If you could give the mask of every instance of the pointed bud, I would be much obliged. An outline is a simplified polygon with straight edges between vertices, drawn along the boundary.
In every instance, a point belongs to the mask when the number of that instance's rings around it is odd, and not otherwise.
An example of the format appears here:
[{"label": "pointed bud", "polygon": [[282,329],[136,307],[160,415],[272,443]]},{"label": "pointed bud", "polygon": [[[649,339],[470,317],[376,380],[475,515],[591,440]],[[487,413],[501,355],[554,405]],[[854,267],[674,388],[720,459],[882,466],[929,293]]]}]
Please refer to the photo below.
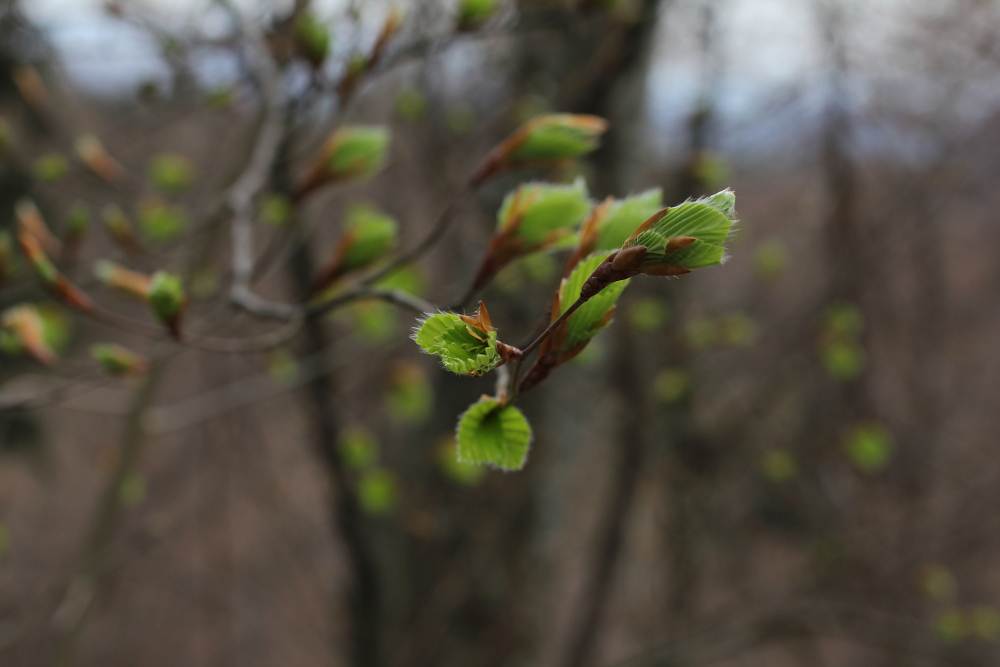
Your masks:
[{"label": "pointed bud", "polygon": [[345,274],[370,266],[388,254],[396,244],[398,225],[394,219],[371,206],[362,204],[354,207],[349,211],[345,228],[346,232],[335,248],[330,260],[321,271],[314,283],[312,293],[315,294],[327,288]]},{"label": "pointed bud", "polygon": [[492,151],[473,176],[472,185],[478,185],[499,172],[510,168],[530,166],[549,166],[558,165],[590,153],[598,147],[600,136],[607,130],[607,121],[595,116],[567,114],[546,114],[536,117],[526,123]]},{"label": "pointed bud", "polygon": [[56,359],[56,355],[45,339],[45,326],[39,311],[34,305],[22,304],[8,309],[0,314],[0,333],[4,334],[7,339],[13,342],[14,349],[21,351],[38,362],[46,366],[52,366]]},{"label": "pointed bud", "polygon": [[109,374],[116,377],[139,374],[145,372],[148,368],[149,362],[147,358],[137,354],[118,344],[99,344],[91,347],[90,352],[92,358]]},{"label": "pointed bud", "polygon": [[136,234],[132,223],[122,208],[113,204],[109,204],[102,211],[102,216],[106,229],[114,241],[129,254],[142,254],[144,249]]},{"label": "pointed bud", "polygon": [[93,173],[106,182],[113,185],[121,184],[125,179],[126,173],[122,166],[106,149],[96,136],[88,134],[78,137],[75,143],[75,150],[78,157]]},{"label": "pointed bud", "polygon": [[22,198],[16,203],[15,212],[20,231],[29,235],[36,239],[43,249],[47,252],[54,254],[59,252],[61,244],[49,229],[36,205],[30,199]]},{"label": "pointed bud", "polygon": [[100,260],[94,267],[95,277],[103,284],[112,289],[145,302],[148,301],[152,281],[150,277],[130,270],[115,263],[107,260]]},{"label": "pointed bud", "polygon": [[42,111],[47,103],[47,93],[43,82],[37,70],[30,65],[24,64],[16,67],[11,76],[18,91],[27,104],[36,111]]},{"label": "pointed bud", "polygon": [[93,305],[89,298],[71,283],[66,277],[62,275],[51,261],[45,254],[36,238],[23,231],[17,237],[23,253],[29,261],[36,276],[49,292],[64,302],[73,307],[85,312],[92,310]]}]

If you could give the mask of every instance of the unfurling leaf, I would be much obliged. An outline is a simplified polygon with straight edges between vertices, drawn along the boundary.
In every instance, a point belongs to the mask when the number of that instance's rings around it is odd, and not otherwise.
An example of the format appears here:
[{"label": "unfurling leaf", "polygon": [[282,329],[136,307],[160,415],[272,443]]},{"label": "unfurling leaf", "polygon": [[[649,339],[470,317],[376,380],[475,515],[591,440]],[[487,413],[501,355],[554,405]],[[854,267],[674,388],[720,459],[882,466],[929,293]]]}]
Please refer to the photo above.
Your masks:
[{"label": "unfurling leaf", "polygon": [[390,140],[389,130],[381,126],[345,126],[334,131],[326,141],[319,155],[310,167],[302,183],[298,188],[295,199],[299,200],[321,186],[350,179],[364,179],[372,176],[381,169],[385,161]]},{"label": "unfurling leaf", "polygon": [[88,134],[78,137],[74,146],[77,155],[84,164],[96,175],[103,180],[111,184],[118,184],[125,180],[126,172],[122,166],[107,150],[96,136]]},{"label": "unfurling leaf", "polygon": [[193,164],[183,156],[171,153],[162,153],[155,156],[149,164],[148,170],[150,181],[162,192],[166,194],[176,194],[186,189],[193,183],[195,176],[195,170]]},{"label": "unfurling leaf", "polygon": [[362,205],[353,208],[348,214],[344,235],[335,248],[331,258],[315,281],[313,288],[314,293],[321,291],[345,274],[366,267],[384,256],[394,248],[397,238],[398,224],[394,219],[380,212],[372,206]]},{"label": "unfurling leaf", "polygon": [[471,317],[444,312],[430,315],[420,322],[412,337],[425,352],[439,356],[444,367],[451,372],[464,375],[479,376],[498,366],[520,358],[520,350],[499,342],[484,305],[480,303],[479,310]]},{"label": "unfurling leaf", "polygon": [[636,269],[648,275],[680,275],[694,269],[721,263],[725,260],[725,244],[735,223],[735,194],[728,189],[714,195],[666,209],[654,215],[636,229],[623,245],[623,249],[642,246],[647,249]]},{"label": "unfurling leaf", "polygon": [[583,220],[590,208],[586,185],[582,178],[571,185],[557,185],[541,183],[530,183],[521,186],[506,197],[498,213],[497,231],[485,253],[473,281],[472,291],[477,292],[487,285],[501,269],[519,257],[551,247],[571,236],[574,230]]},{"label": "unfurling leaf", "polygon": [[20,352],[46,366],[50,366],[55,362],[56,354],[45,338],[45,327],[43,319],[37,307],[30,304],[22,304],[10,308],[0,313],[0,340],[2,349],[12,352]]},{"label": "unfurling leaf", "polygon": [[148,359],[131,351],[123,346],[116,344],[99,344],[91,347],[90,352],[93,359],[109,374],[117,377],[138,374],[144,372],[148,367]]},{"label": "unfurling leaf", "polygon": [[600,136],[607,130],[607,121],[595,116],[567,114],[543,114],[528,121],[493,150],[477,170],[472,179],[473,186],[479,184],[505,169],[527,166],[550,166],[562,164],[592,152],[598,147]]},{"label": "unfurling leaf", "polygon": [[465,463],[490,465],[505,470],[520,470],[525,464],[532,435],[530,426],[521,412],[512,405],[504,405],[491,398],[484,396],[460,417],[457,429],[458,460]]}]

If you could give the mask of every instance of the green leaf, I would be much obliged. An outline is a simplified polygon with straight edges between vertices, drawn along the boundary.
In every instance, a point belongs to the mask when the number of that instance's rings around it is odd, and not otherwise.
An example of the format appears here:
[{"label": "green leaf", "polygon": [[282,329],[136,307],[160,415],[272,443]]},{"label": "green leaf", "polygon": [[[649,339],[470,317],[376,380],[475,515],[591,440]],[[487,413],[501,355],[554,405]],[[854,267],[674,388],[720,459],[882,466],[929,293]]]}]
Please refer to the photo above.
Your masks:
[{"label": "green leaf", "polygon": [[162,153],[153,157],[149,165],[148,170],[150,180],[158,189],[167,194],[176,194],[186,189],[193,183],[195,176],[195,170],[193,164],[183,156],[171,153]]},{"label": "green leaf", "polygon": [[438,455],[438,460],[442,473],[450,480],[461,485],[470,486],[477,484],[486,474],[486,469],[482,466],[458,460],[457,443],[454,436],[449,436],[442,442],[437,451]]},{"label": "green leaf", "polygon": [[849,433],[845,442],[845,446],[848,456],[857,467],[864,472],[869,473],[877,472],[882,469],[888,464],[892,451],[892,444],[890,435],[884,427],[876,423],[870,423],[857,426]]},{"label": "green leaf", "polygon": [[529,424],[521,412],[512,405],[502,405],[493,399],[484,396],[460,417],[457,430],[458,460],[466,463],[490,465],[505,470],[520,470],[525,464],[532,435]]},{"label": "green leaf", "polygon": [[[515,236],[520,239],[530,248],[538,246],[578,226],[583,220],[590,208],[586,185],[583,179],[578,179],[571,185],[556,185],[540,183],[530,183],[521,186],[506,197],[498,213],[498,229],[502,232],[511,225],[517,224]],[[520,222],[515,218],[520,214]]]},{"label": "green leaf", "polygon": [[608,126],[604,119],[592,116],[569,114],[545,114],[534,118],[524,125],[520,132],[524,134],[506,157],[515,162],[548,162],[575,159],[593,151],[599,146],[599,139]]},{"label": "green leaf", "polygon": [[621,247],[635,229],[662,208],[662,192],[658,187],[629,197],[623,200],[615,201],[601,223],[599,229],[599,234],[595,250],[615,250]]},{"label": "green leaf", "polygon": [[495,331],[485,334],[486,340],[481,340],[471,333],[468,326],[456,314],[443,312],[431,315],[421,321],[413,336],[414,341],[426,352],[439,356],[443,365],[447,370],[459,374],[477,376],[484,374],[499,364],[501,360],[497,347],[497,335]]},{"label": "green leaf", "polygon": [[380,258],[392,250],[396,243],[398,228],[398,222],[369,205],[357,205],[349,211],[345,227],[352,240],[343,260],[343,271],[350,271],[363,267]]},{"label": "green leaf", "polygon": [[380,170],[385,161],[390,139],[389,131],[385,127],[377,126],[349,126],[338,130],[332,143],[330,152],[327,158],[327,165],[334,178],[362,178],[371,176]]},{"label": "green leaf", "polygon": [[399,497],[399,486],[395,475],[389,470],[382,468],[375,468],[367,471],[363,474],[358,487],[358,498],[360,506],[368,513],[377,516],[382,516],[392,511],[398,503]]},{"label": "green leaf", "polygon": [[[579,344],[589,340],[610,322],[610,316],[618,299],[630,280],[621,280],[611,284],[589,300],[570,316],[567,322],[568,332],[566,349],[571,350]],[[580,261],[568,277],[562,283],[560,295],[561,315],[579,298],[583,285],[593,272],[607,257],[607,253],[597,253]]]}]

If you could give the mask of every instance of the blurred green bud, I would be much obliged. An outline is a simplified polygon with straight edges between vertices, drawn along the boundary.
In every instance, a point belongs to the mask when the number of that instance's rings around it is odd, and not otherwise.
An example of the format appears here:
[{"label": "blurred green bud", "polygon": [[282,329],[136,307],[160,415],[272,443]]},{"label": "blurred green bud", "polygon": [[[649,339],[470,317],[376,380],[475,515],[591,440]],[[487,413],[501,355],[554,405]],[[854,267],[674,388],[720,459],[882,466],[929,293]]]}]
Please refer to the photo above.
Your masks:
[{"label": "blurred green bud", "polygon": [[848,381],[855,379],[861,375],[866,363],[866,356],[862,346],[851,340],[832,339],[825,342],[821,349],[822,361],[830,376],[837,380]]},{"label": "blurred green bud", "polygon": [[846,336],[855,336],[860,334],[863,328],[863,317],[859,309],[853,304],[844,302],[831,305],[826,310],[824,317],[826,328],[831,334]]},{"label": "blurred green bud", "polygon": [[395,109],[397,114],[403,119],[410,122],[415,122],[420,120],[426,116],[427,110],[427,101],[425,96],[419,90],[408,88],[399,92],[395,102]]},{"label": "blurred green bud", "polygon": [[973,631],[977,637],[985,641],[996,642],[1000,636],[1000,612],[994,607],[986,605],[979,605],[973,609],[971,618]]},{"label": "blurred green bud", "polygon": [[331,43],[330,35],[325,25],[310,10],[300,14],[296,22],[296,41],[301,55],[315,67],[321,66],[327,57],[330,49]]},{"label": "blurred green bud", "polygon": [[187,300],[181,279],[164,271],[159,271],[153,275],[149,286],[148,301],[155,314],[168,328],[174,337],[179,338],[181,334],[180,322],[187,304]]},{"label": "blurred green bud", "polygon": [[68,173],[69,167],[69,163],[64,155],[57,153],[50,153],[37,159],[34,164],[34,174],[37,179],[44,182],[53,182],[62,178]]},{"label": "blurred green bud", "polygon": [[499,6],[499,0],[460,0],[458,11],[458,28],[461,30],[472,30],[477,28],[490,19],[496,12]]},{"label": "blurred green bud", "polygon": [[928,565],[922,572],[920,578],[920,585],[925,595],[931,599],[940,602],[948,601],[954,598],[957,592],[957,582],[952,572],[942,565]]},{"label": "blurred green bud", "polygon": [[542,165],[547,166],[564,163],[590,153],[598,147],[600,138],[607,128],[607,121],[595,116],[566,114],[543,114],[528,121],[492,151],[476,171],[472,179],[474,185],[479,184],[503,170],[520,166]]},{"label": "blurred green bud", "polygon": [[651,297],[645,297],[634,300],[628,304],[628,323],[635,330],[641,333],[648,333],[659,329],[668,321],[669,310],[666,304],[659,299]]},{"label": "blurred green bud", "polygon": [[66,223],[66,228],[67,236],[80,237],[84,236],[89,229],[92,221],[92,214],[90,208],[86,203],[78,201],[73,204],[67,212]]},{"label": "blurred green bud", "polygon": [[116,344],[99,344],[91,347],[90,352],[92,358],[109,374],[116,377],[143,373],[148,367],[148,359],[131,351],[123,346]]},{"label": "blurred green bud", "polygon": [[850,459],[858,469],[867,473],[874,473],[883,469],[889,462],[892,452],[892,442],[890,434],[882,425],[875,423],[868,423],[856,426],[848,434],[845,440],[845,449]]},{"label": "blurred green bud", "polygon": [[118,490],[119,498],[123,505],[127,507],[137,507],[146,497],[146,484],[142,475],[136,472],[129,472],[122,480]]},{"label": "blurred green bud", "polygon": [[724,343],[736,347],[746,347],[753,344],[756,341],[758,334],[757,326],[753,319],[741,313],[733,313],[722,318],[719,322],[721,337]]},{"label": "blurred green bud", "polygon": [[378,443],[373,433],[365,427],[355,426],[343,430],[340,435],[339,442],[340,452],[345,465],[354,470],[362,470],[370,468],[375,465],[378,459]]},{"label": "blurred green bud", "polygon": [[140,203],[137,213],[139,225],[146,237],[153,242],[164,242],[174,239],[183,232],[187,225],[187,216],[184,210],[177,206],[171,205],[159,199],[146,199]]},{"label": "blurred green bud", "polygon": [[176,194],[185,190],[194,182],[195,170],[191,161],[180,155],[169,153],[160,153],[152,158],[148,170],[150,180],[158,189],[167,194]]},{"label": "blurred green bud", "polygon": [[477,126],[477,117],[473,108],[467,104],[461,103],[456,103],[447,110],[445,118],[446,125],[451,132],[456,135],[464,135],[469,133]]},{"label": "blurred green bud", "polygon": [[960,642],[967,637],[970,631],[970,625],[969,620],[964,612],[960,609],[956,607],[948,607],[940,611],[935,622],[935,630],[939,640],[946,644],[955,644]]},{"label": "blurred green bud", "polygon": [[765,477],[772,482],[780,483],[793,479],[797,473],[797,463],[792,453],[785,449],[772,449],[765,453],[762,463],[762,470]]},{"label": "blurred green bud", "polygon": [[374,468],[363,473],[358,486],[358,499],[362,508],[371,515],[380,516],[388,514],[397,506],[399,499],[399,486],[396,476],[389,470],[382,468]]},{"label": "blurred green bud", "polygon": [[776,239],[770,239],[760,242],[756,249],[754,259],[755,271],[761,277],[767,279],[775,279],[784,273],[788,262],[788,252],[784,243]]},{"label": "blurred green bud", "polygon": [[258,211],[259,218],[266,224],[275,228],[281,228],[287,225],[293,213],[293,207],[291,201],[286,197],[282,195],[273,193],[266,196],[261,200]]},{"label": "blurred green bud", "polygon": [[664,369],[655,376],[653,383],[654,395],[661,401],[668,404],[675,403],[689,394],[691,387],[691,379],[689,373],[682,369]]},{"label": "blurred green bud", "polygon": [[267,371],[271,378],[283,384],[291,384],[299,377],[299,364],[294,354],[287,347],[279,347],[274,349],[268,354],[267,365]]},{"label": "blurred green bud", "polygon": [[407,424],[421,424],[429,418],[433,405],[434,397],[433,388],[425,372],[418,364],[402,361],[395,364],[390,371],[390,382],[385,397],[386,410],[392,420]]},{"label": "blurred green bud", "polygon": [[313,191],[327,184],[347,180],[368,178],[380,171],[386,161],[390,140],[390,134],[387,128],[380,126],[344,126],[334,131],[326,140],[318,156],[310,166],[296,193],[295,199],[300,200]]}]

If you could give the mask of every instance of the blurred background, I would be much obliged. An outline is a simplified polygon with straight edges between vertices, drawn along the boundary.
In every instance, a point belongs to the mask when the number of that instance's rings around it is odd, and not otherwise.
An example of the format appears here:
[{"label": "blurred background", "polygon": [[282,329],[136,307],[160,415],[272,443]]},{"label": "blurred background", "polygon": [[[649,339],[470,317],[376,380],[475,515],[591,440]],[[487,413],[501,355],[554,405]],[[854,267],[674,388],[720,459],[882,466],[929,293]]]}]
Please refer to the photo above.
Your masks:
[{"label": "blurred background", "polygon": [[[45,295],[13,248],[0,253],[0,309],[35,303],[59,360],[49,370],[13,350],[0,354],[0,665],[189,666],[871,666],[1000,665],[1000,457],[992,450],[1000,424],[1000,280],[997,179],[1000,174],[1000,4],[989,0],[681,0],[501,1],[478,21],[455,22],[466,2],[123,0],[1,0],[0,10],[0,228],[15,228],[15,203],[29,195],[63,244],[92,216],[91,230],[58,265],[96,301],[133,327],[81,317]],[[230,217],[218,214],[275,118],[281,142],[254,200],[254,290],[270,300],[296,302],[329,255],[354,207],[369,203],[399,221],[401,248],[414,248],[489,150],[529,117],[544,111],[597,114],[611,122],[599,152],[566,169],[506,174],[460,201],[453,225],[395,284],[443,308],[463,292],[492,234],[501,198],[525,179],[586,180],[594,200],[660,188],[666,205],[733,187],[741,220],[728,263],[673,280],[635,279],[620,301],[615,323],[519,403],[534,427],[526,469],[506,474],[456,462],[452,434],[457,416],[493,382],[449,375],[408,339],[415,314],[381,301],[354,301],[286,337],[287,323],[229,306]],[[387,125],[393,134],[388,166],[367,182],[323,189],[295,206],[284,196],[334,129],[346,123]],[[188,343],[173,344],[138,305],[97,285],[91,266],[99,258],[182,274],[191,296]],[[565,257],[538,253],[507,268],[483,294],[504,341],[525,341],[544,317]],[[145,374],[117,380],[102,375],[87,349],[114,341],[154,359]],[[123,170],[112,186],[99,178],[80,136],[93,135]],[[144,250],[131,256],[99,220],[132,217]],[[254,69],[263,56],[276,72],[270,85]],[[314,41],[301,44],[304,14]]]}]

